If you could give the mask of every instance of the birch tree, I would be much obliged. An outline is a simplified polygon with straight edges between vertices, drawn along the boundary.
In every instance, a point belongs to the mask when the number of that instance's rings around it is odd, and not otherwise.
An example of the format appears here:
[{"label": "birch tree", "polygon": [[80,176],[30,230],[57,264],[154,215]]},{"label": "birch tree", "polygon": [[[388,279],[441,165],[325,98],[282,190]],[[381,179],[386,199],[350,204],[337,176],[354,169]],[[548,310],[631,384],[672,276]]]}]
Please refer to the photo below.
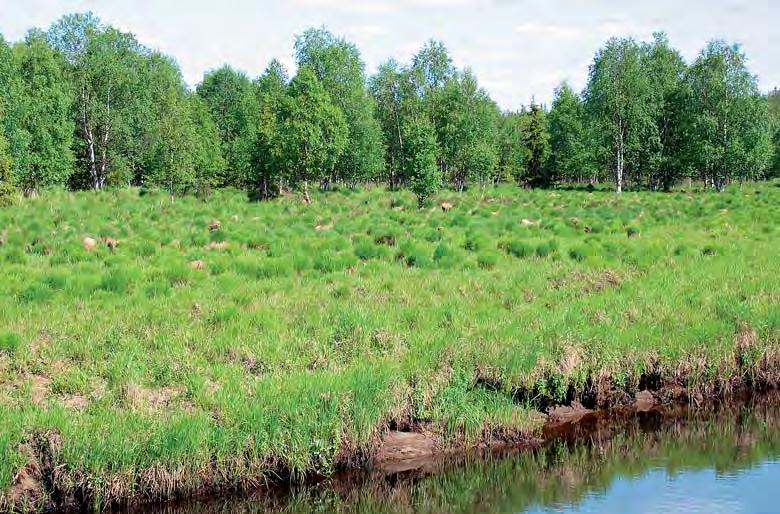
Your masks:
[{"label": "birch tree", "polygon": [[297,74],[290,84],[281,109],[278,137],[281,158],[279,164],[290,183],[303,185],[304,200],[310,203],[309,190],[309,182],[320,182],[333,174],[334,168],[343,154],[347,141],[348,131],[344,115],[331,101],[329,96],[311,69],[305,66],[298,70]]},{"label": "birch tree", "polygon": [[40,187],[65,186],[73,169],[74,159],[72,151],[74,127],[69,113],[73,100],[70,88],[65,79],[61,59],[48,44],[40,31],[30,31],[23,42],[14,45],[14,57],[16,61],[20,87],[20,93],[18,98],[19,120],[18,128],[24,135],[24,143],[16,162],[16,181],[18,186],[27,195],[37,192]]},{"label": "birch tree", "polygon": [[336,36],[324,28],[313,28],[296,37],[295,47],[297,66],[307,66],[312,70],[326,92],[330,95],[331,101],[344,115],[348,131],[346,147],[335,169],[336,173],[333,177],[326,177],[322,187],[327,188],[330,180],[342,180],[352,187],[359,181],[365,181],[378,177],[382,169],[384,150],[381,128],[375,117],[375,104],[366,87],[365,65],[356,46],[347,40]]},{"label": "birch tree", "polygon": [[252,172],[252,165],[256,142],[259,107],[252,83],[245,74],[228,66],[224,66],[217,70],[207,73],[202,82],[197,88],[197,93],[207,104],[219,130],[223,156],[226,163],[226,168],[219,181],[222,186],[244,187],[248,185]]},{"label": "birch tree", "polygon": [[588,85],[586,91],[586,102],[589,112],[596,127],[596,133],[607,150],[605,164],[613,170],[616,192],[622,192],[627,176],[636,166],[635,153],[640,146],[643,127],[648,121],[649,82],[642,68],[640,46],[632,38],[622,39],[613,38],[608,41],[605,47],[598,52],[590,68]]},{"label": "birch tree", "polygon": [[771,157],[770,122],[767,103],[759,91],[756,78],[747,69],[744,55],[738,46],[728,44],[723,41],[713,41],[707,45],[690,68],[686,77],[685,113],[686,125],[686,154],[694,168],[699,171],[707,184],[718,191],[723,191],[730,181],[737,179],[741,181],[760,177],[768,165]]},{"label": "birch tree", "polygon": [[137,133],[133,130],[134,120],[140,110],[138,103],[142,71],[141,58],[149,53],[132,35],[105,26],[91,13],[65,16],[50,28],[47,37],[52,46],[59,51],[65,61],[67,75],[72,86],[74,95],[73,112],[78,136],[77,153],[86,170],[87,184],[94,189],[103,189],[112,173],[118,183],[132,181],[133,153],[127,149],[137,143]]},{"label": "birch tree", "polygon": [[679,141],[682,136],[680,124],[681,108],[680,96],[686,65],[680,53],[671,47],[667,36],[662,33],[656,33],[652,43],[647,43],[642,46],[642,65],[645,75],[649,80],[649,95],[646,107],[648,117],[647,122],[642,125],[641,145],[638,157],[637,170],[638,177],[646,181],[649,189],[653,190],[662,189],[668,190],[680,176],[681,168],[679,157]]},{"label": "birch tree", "polygon": [[[1,129],[0,131],[0,207],[7,206],[13,203],[14,197],[16,193],[12,171],[12,162],[6,138]],[[0,115],[2,115],[2,105],[0,105]]]},{"label": "birch tree", "polygon": [[585,179],[594,181],[593,154],[588,134],[587,121],[582,100],[571,88],[568,84],[564,83],[556,89],[555,95],[549,115],[550,143],[551,156],[550,165],[555,175],[565,180],[581,182]]},{"label": "birch tree", "polygon": [[386,149],[385,160],[388,176],[388,181],[391,188],[395,188],[405,180],[404,159],[404,145],[403,128],[408,98],[409,83],[408,75],[394,59],[381,64],[376,74],[369,80],[369,90],[376,103],[376,114],[382,130],[384,145]]},{"label": "birch tree", "polygon": [[279,61],[274,59],[259,78],[255,82],[255,91],[259,108],[257,134],[250,184],[251,190],[249,194],[255,198],[265,199],[275,196],[281,188],[282,175],[279,170],[281,159],[278,134],[282,107],[287,94],[288,80],[287,71]]}]

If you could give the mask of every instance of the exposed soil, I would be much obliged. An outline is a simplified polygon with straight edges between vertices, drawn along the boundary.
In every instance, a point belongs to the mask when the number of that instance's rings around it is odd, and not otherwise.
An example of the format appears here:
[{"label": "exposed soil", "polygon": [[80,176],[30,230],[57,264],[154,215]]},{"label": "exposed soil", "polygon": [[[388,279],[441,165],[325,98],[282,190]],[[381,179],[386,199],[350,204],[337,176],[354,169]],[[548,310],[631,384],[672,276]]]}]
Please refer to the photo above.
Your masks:
[{"label": "exposed soil", "polygon": [[[553,405],[546,408],[546,420],[541,430],[541,438],[530,435],[523,440],[498,438],[492,437],[468,448],[459,443],[445,443],[431,428],[417,427],[415,432],[406,432],[391,430],[386,433],[372,461],[372,467],[387,472],[426,468],[443,456],[472,449],[485,450],[502,450],[510,448],[533,448],[559,438],[567,438],[573,433],[599,425],[619,426],[621,421],[635,415],[655,412],[665,414],[686,409],[692,406],[704,406],[717,403],[742,401],[754,392],[744,388],[733,390],[729,394],[715,395],[705,398],[699,391],[691,394],[681,386],[660,387],[654,391],[644,389],[636,393],[632,399],[625,392],[615,393],[610,399],[602,398],[607,407],[602,409],[589,409],[576,400],[567,405]],[[770,388],[772,401],[780,400],[780,392]]]}]

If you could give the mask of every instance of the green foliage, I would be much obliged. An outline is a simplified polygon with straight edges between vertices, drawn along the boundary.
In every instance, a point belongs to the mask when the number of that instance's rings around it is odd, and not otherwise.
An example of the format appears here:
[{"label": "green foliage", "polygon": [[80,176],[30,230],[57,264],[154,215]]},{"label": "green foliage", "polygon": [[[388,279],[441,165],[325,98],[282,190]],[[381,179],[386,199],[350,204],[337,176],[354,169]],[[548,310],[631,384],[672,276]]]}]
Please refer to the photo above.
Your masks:
[{"label": "green foliage", "polygon": [[341,110],[332,103],[330,97],[310,67],[302,66],[291,82],[281,108],[281,119],[278,131],[281,167],[289,173],[287,180],[291,183],[303,183],[306,190],[310,181],[322,182],[330,178],[345,149],[348,135],[348,128]]},{"label": "green foliage", "polygon": [[712,187],[721,192],[732,179],[742,181],[760,177],[768,165],[772,152],[769,128],[771,124],[766,102],[759,92],[756,78],[747,70],[744,57],[738,46],[730,46],[721,41],[712,41],[702,52],[688,71],[686,79],[685,103],[686,109],[684,114],[687,132],[685,141],[686,155],[690,163]]},{"label": "green foliage", "polygon": [[647,108],[650,119],[643,125],[642,143],[638,153],[634,180],[646,182],[651,190],[669,190],[675,182],[682,178],[684,169],[679,142],[685,137],[682,131],[682,113],[684,109],[684,99],[683,94],[686,65],[681,55],[670,46],[667,36],[662,33],[655,33],[653,43],[643,45],[642,66],[649,80],[650,90]]},{"label": "green foliage", "polygon": [[182,121],[187,129],[185,135],[191,138],[191,159],[194,193],[203,198],[207,197],[215,187],[219,185],[218,178],[225,168],[226,164],[221,152],[218,128],[205,102],[197,94],[187,94],[185,99],[188,118]]},{"label": "green foliage", "polygon": [[377,179],[382,171],[384,150],[381,128],[374,114],[374,100],[368,93],[366,88],[365,65],[356,46],[344,39],[335,36],[324,28],[318,29],[311,28],[296,38],[295,50],[298,67],[307,66],[312,70],[322,84],[335,106],[342,111],[347,127],[348,134],[345,149],[339,160],[334,178],[343,180],[354,186],[358,182]]},{"label": "green foliage", "polygon": [[14,201],[16,197],[16,189],[13,178],[11,157],[8,150],[8,146],[4,134],[0,130],[0,207],[10,206]]},{"label": "green foliage", "polygon": [[213,129],[203,117],[196,121],[195,116],[203,116],[205,111],[195,112],[199,107],[189,100],[186,92],[183,88],[179,70],[170,62],[158,67],[168,75],[155,81],[155,95],[158,99],[157,110],[150,132],[150,167],[144,172],[145,185],[159,187],[165,189],[171,197],[182,195],[189,190],[197,190],[201,192],[210,186],[203,181],[203,175],[213,176],[217,163],[208,161],[213,155],[214,149],[203,148],[202,130]]},{"label": "green foliage", "polygon": [[197,88],[197,93],[207,105],[218,128],[225,167],[218,181],[220,186],[244,187],[250,179],[257,136],[259,106],[251,81],[246,75],[228,66],[224,66],[207,74]]},{"label": "green foliage", "polygon": [[31,31],[23,42],[14,46],[14,56],[17,63],[18,77],[21,85],[19,102],[17,106],[20,110],[19,129],[26,144],[19,151],[15,162],[17,186],[27,194],[33,193],[44,187],[67,185],[74,166],[73,146],[74,126],[69,116],[73,95],[64,73],[62,57],[48,45],[43,32]]},{"label": "green foliage", "polygon": [[461,74],[456,72],[444,85],[441,90],[430,93],[429,103],[433,122],[436,128],[440,152],[439,161],[441,166],[449,175],[445,177],[461,190],[468,181],[481,184],[490,180],[497,164],[497,129],[500,115],[498,108],[484,89],[480,88],[473,73],[468,70]]},{"label": "green foliage", "polygon": [[404,167],[403,142],[403,122],[405,118],[414,108],[416,97],[409,72],[401,67],[396,61],[392,60],[380,65],[378,72],[369,79],[368,88],[376,106],[375,114],[381,127],[384,145],[386,149],[385,160],[386,173],[389,184],[393,188],[403,183],[407,178]]},{"label": "green foliage", "polygon": [[[513,179],[526,187],[550,187],[560,182],[596,183],[613,176],[618,192],[627,187],[670,190],[684,178],[701,180],[720,191],[730,182],[769,178],[780,168],[780,133],[776,95],[761,96],[738,48],[713,41],[689,68],[664,33],[655,34],[652,42],[640,43],[632,39],[611,39],[594,57],[586,90],[579,95],[564,84],[557,91],[550,111],[534,103],[515,112],[501,112],[470,69],[456,69],[445,45],[430,39],[405,66],[390,59],[369,79],[359,50],[353,43],[322,28],[308,29],[295,39],[295,57],[299,72],[292,82],[276,59],[256,81],[228,66],[207,73],[192,95],[173,59],[140,44],[134,36],[103,23],[91,13],[65,15],[45,32],[34,30],[11,47],[0,39],[0,98],[2,125],[16,188],[30,196],[43,188],[68,185],[71,189],[140,186],[144,194],[159,187],[174,197],[193,193],[204,199],[218,187],[245,188],[252,199],[270,198],[302,184],[307,198],[310,181],[325,189],[352,190],[359,184],[387,181],[391,187],[412,186],[422,202],[439,186],[448,185],[459,190]],[[408,168],[420,142],[416,132],[409,143],[405,131],[422,120],[429,124],[434,135],[433,157],[437,175],[421,161]]]},{"label": "green foliage", "polygon": [[527,119],[523,136],[523,174],[520,178],[521,182],[532,187],[549,187],[555,183],[554,169],[549,166],[550,150],[550,137],[546,112],[538,105],[532,103],[530,110],[526,115]]},{"label": "green foliage", "polygon": [[767,102],[772,124],[773,158],[771,165],[768,168],[765,178],[767,179],[780,177],[780,91],[776,88],[768,95]]},{"label": "green foliage", "polygon": [[496,182],[504,182],[512,180],[516,181],[518,176],[520,176],[524,160],[524,149],[522,144],[525,121],[524,113],[520,112],[509,112],[502,114],[499,126],[498,143],[499,152],[498,163],[498,172],[496,178]]},{"label": "green foliage", "polygon": [[156,57],[138,42],[133,35],[102,24],[93,14],[70,14],[56,22],[47,33],[47,40],[65,61],[65,73],[75,96],[71,111],[79,140],[76,145],[75,154],[84,167],[70,179],[72,184],[100,189],[109,184],[127,184],[133,181],[137,171],[144,168],[148,140],[145,136],[152,127],[150,121],[156,105],[148,85],[153,83],[149,75],[154,75]]},{"label": "green foliage", "polygon": [[424,118],[415,118],[407,121],[403,128],[405,138],[404,159],[406,172],[410,178],[410,187],[417,197],[418,207],[422,208],[425,201],[440,188],[442,179],[440,170],[437,165],[436,159],[437,151],[437,143],[433,125]]},{"label": "green foliage", "polygon": [[22,345],[22,341],[20,337],[16,334],[12,332],[2,332],[0,335],[0,354],[5,354],[9,356],[14,356],[18,350]]},{"label": "green foliage", "polygon": [[593,161],[593,153],[583,103],[579,96],[564,82],[556,91],[550,112],[548,116],[550,135],[550,173],[553,177],[572,182],[583,182],[592,178],[595,173],[595,167]]},{"label": "green foliage", "polygon": [[595,128],[595,133],[601,146],[598,150],[597,156],[601,158],[602,164],[614,171],[614,176],[616,191],[621,193],[627,175],[637,167],[637,153],[642,144],[642,136],[653,117],[649,111],[651,92],[651,85],[647,74],[642,66],[642,50],[639,44],[632,38],[622,39],[612,38],[597,54],[590,68],[589,79],[585,95],[587,108]]},{"label": "green foliage", "polygon": [[255,90],[259,107],[257,138],[252,166],[252,174],[250,178],[250,193],[253,197],[267,199],[275,196],[279,193],[283,177],[280,168],[281,150],[279,146],[279,136],[278,132],[282,106],[285,101],[288,79],[287,72],[281,63],[277,60],[273,60],[255,83]]}]

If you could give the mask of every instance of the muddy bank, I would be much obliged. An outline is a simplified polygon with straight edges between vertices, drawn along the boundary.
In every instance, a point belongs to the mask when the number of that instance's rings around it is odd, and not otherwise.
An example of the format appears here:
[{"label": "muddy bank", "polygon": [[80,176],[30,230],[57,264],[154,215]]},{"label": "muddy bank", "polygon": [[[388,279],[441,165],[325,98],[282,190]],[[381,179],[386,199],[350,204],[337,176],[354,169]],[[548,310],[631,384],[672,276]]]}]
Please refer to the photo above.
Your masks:
[{"label": "muddy bank", "polygon": [[567,404],[554,404],[541,398],[535,405],[539,429],[532,432],[486,431],[476,440],[445,434],[440,428],[428,423],[405,419],[389,423],[371,448],[340,452],[335,463],[336,473],[330,476],[317,475],[293,476],[288,470],[269,461],[263,469],[245,469],[240,481],[215,468],[166,470],[150,469],[137,480],[117,476],[110,485],[113,497],[96,498],[91,492],[89,478],[70,472],[56,463],[62,442],[57,433],[38,434],[24,442],[23,449],[28,461],[14,478],[13,486],[0,504],[0,511],[7,511],[12,503],[17,511],[78,511],[100,509],[123,509],[186,497],[207,497],[252,491],[285,495],[290,489],[290,484],[336,483],[345,488],[376,474],[384,476],[414,472],[433,473],[443,462],[464,457],[478,458],[537,449],[550,442],[574,440],[579,437],[607,437],[624,429],[626,422],[640,416],[669,419],[684,415],[692,410],[705,413],[751,402],[756,405],[780,403],[775,383],[762,383],[761,387],[735,386],[725,388],[697,389],[694,393],[680,386],[644,380],[643,384],[650,387],[631,394],[617,387],[593,396],[589,390],[570,395]]},{"label": "muddy bank", "polygon": [[[754,466],[763,460],[780,457],[780,393],[774,393],[709,402],[700,406],[672,405],[645,410],[631,408],[620,412],[597,412],[556,428],[555,435],[548,434],[544,442],[531,449],[515,446],[495,446],[463,452],[441,452],[430,458],[419,458],[417,446],[429,447],[430,439],[423,434],[393,435],[387,441],[395,447],[415,447],[414,457],[370,469],[339,474],[326,480],[300,486],[267,488],[242,495],[160,504],[142,510],[159,514],[193,514],[283,512],[375,512],[379,513],[462,512],[519,512],[530,506],[575,504],[594,492],[605,491],[617,477],[642,476],[647,471],[660,465],[674,473],[711,468],[730,475]],[[396,467],[405,461],[409,468]]]},{"label": "muddy bank", "polygon": [[409,431],[390,430],[386,433],[379,448],[371,460],[370,467],[389,472],[394,472],[428,467],[437,459],[473,450],[503,451],[509,449],[520,450],[539,447],[548,442],[563,438],[570,439],[574,435],[586,434],[596,427],[602,432],[615,430],[638,415],[647,414],[668,417],[696,410],[702,415],[706,415],[716,409],[723,409],[752,402],[757,404],[774,403],[780,404],[780,390],[767,387],[755,392],[742,386],[717,395],[705,396],[700,392],[689,394],[688,390],[679,386],[664,386],[654,390],[644,389],[631,396],[624,391],[610,397],[603,407],[588,408],[576,399],[567,404],[556,404],[544,408],[544,422],[539,432],[533,435],[514,434],[511,438],[496,437],[486,434],[482,440],[470,445],[458,440],[447,440],[430,427],[418,426]]}]

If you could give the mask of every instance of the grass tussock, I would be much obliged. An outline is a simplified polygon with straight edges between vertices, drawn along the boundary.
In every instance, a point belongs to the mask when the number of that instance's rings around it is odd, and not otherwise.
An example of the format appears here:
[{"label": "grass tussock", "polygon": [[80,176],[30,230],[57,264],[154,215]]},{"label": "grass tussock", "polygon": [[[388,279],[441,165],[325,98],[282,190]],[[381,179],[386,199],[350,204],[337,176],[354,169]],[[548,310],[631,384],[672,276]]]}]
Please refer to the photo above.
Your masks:
[{"label": "grass tussock", "polygon": [[681,387],[694,394],[750,385],[777,385],[780,359],[780,251],[780,188],[765,183],[717,195],[528,191],[508,187],[447,196],[455,207],[417,210],[410,193],[373,189],[346,194],[320,194],[307,206],[290,197],[264,203],[248,203],[240,192],[220,191],[207,203],[127,190],[110,193],[50,193],[0,212],[0,431],[0,510],[34,508],[78,499],[79,506],[96,507],[129,500],[163,498],[203,488],[233,488],[260,482],[281,471],[296,477],[309,472],[326,472],[372,449],[388,424],[423,424],[467,445],[500,434],[532,434],[539,424],[536,411],[548,404],[576,399],[607,403],[642,388]]}]

